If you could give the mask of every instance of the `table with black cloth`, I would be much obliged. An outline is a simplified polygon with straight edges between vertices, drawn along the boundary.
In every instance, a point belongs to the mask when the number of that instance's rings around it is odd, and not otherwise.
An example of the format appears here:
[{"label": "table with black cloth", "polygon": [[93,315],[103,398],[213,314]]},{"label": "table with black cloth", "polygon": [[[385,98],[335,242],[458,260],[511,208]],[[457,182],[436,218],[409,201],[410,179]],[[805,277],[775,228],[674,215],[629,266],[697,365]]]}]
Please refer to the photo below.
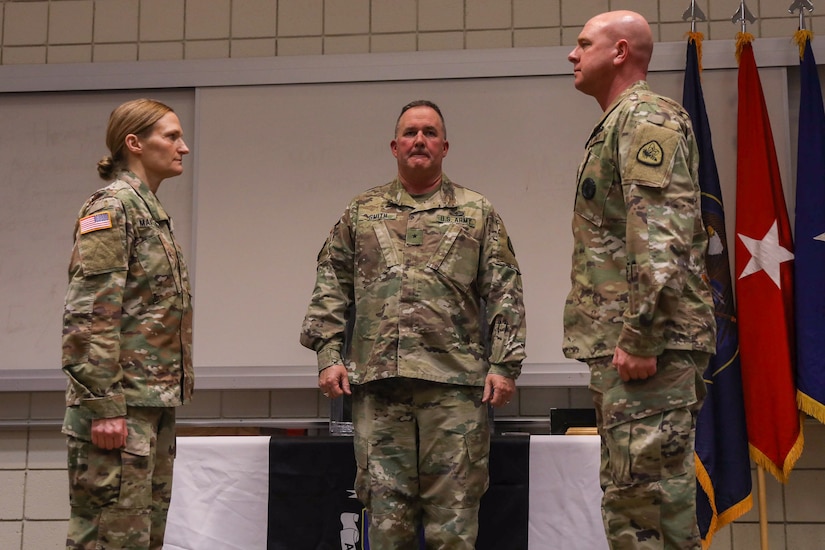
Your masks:
[{"label": "table with black cloth", "polygon": [[[351,438],[342,436],[276,437],[179,437],[165,550],[369,550],[364,530],[364,510],[354,495],[355,462]],[[481,550],[603,550],[607,548],[599,511],[600,491],[598,483],[599,443],[596,436],[558,436],[494,435],[490,454],[490,486],[481,503],[477,549]]]}]

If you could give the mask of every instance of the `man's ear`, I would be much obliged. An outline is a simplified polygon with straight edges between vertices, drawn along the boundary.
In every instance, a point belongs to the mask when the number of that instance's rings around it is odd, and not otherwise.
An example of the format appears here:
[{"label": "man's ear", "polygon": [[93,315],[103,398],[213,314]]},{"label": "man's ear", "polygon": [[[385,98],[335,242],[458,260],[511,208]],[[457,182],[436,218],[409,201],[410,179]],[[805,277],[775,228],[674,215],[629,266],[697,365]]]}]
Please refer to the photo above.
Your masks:
[{"label": "man's ear", "polygon": [[125,144],[128,150],[133,153],[139,153],[142,149],[142,145],[137,135],[133,134],[128,134],[125,139]]},{"label": "man's ear", "polygon": [[623,63],[628,60],[629,52],[629,45],[627,39],[620,39],[616,44],[616,55],[614,59],[614,64],[619,64]]}]

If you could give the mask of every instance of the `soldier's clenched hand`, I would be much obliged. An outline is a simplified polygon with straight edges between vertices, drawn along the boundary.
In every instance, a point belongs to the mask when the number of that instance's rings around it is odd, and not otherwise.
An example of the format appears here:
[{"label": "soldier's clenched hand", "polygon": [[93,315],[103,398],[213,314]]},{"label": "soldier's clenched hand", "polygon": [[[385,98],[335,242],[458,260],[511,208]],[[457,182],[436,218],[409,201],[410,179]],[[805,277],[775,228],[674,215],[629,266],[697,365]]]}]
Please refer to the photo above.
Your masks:
[{"label": "soldier's clenched hand", "polygon": [[509,403],[515,391],[515,380],[501,375],[493,374],[488,374],[485,381],[485,385],[482,400],[485,404],[489,402],[493,407],[499,407]]},{"label": "soldier's clenched hand", "polygon": [[326,368],[319,373],[319,387],[325,396],[333,399],[345,394],[351,396],[351,391],[346,368],[344,365],[338,364]]}]

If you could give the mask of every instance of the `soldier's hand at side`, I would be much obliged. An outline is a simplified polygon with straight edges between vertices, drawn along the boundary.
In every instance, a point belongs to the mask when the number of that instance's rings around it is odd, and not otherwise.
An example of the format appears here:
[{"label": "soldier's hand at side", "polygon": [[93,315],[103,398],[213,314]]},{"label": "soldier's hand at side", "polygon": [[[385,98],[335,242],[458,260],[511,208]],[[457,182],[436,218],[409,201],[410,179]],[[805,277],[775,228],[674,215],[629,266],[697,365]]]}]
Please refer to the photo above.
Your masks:
[{"label": "soldier's hand at side", "polygon": [[346,367],[340,363],[323,369],[319,374],[319,386],[325,397],[333,399],[345,394],[351,396],[351,391]]},{"label": "soldier's hand at side", "polygon": [[127,425],[125,417],[119,417],[115,418],[101,418],[92,420],[91,433],[92,443],[101,448],[107,450],[119,449],[125,446],[127,437]]},{"label": "soldier's hand at side", "polygon": [[495,407],[500,407],[509,403],[515,391],[515,380],[501,375],[493,374],[488,374],[486,378],[482,400],[483,403],[489,403]]},{"label": "soldier's hand at side", "polygon": [[630,354],[616,346],[612,363],[616,368],[621,379],[626,382],[633,380],[644,380],[656,374],[657,370],[657,356],[641,356]]}]

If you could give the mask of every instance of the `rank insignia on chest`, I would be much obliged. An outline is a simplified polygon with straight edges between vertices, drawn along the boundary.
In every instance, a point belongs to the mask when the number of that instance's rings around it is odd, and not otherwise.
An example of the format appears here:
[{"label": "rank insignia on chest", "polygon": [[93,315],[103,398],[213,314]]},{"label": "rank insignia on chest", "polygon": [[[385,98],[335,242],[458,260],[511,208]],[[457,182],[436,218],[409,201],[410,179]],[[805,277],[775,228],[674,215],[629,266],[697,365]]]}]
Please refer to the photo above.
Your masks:
[{"label": "rank insignia on chest", "polygon": [[664,153],[660,144],[655,140],[647,143],[640,148],[636,157],[640,163],[651,166],[658,166],[662,164]]},{"label": "rank insignia on chest", "polygon": [[406,236],[406,243],[409,245],[418,246],[423,244],[423,230],[419,229],[408,229]]}]

